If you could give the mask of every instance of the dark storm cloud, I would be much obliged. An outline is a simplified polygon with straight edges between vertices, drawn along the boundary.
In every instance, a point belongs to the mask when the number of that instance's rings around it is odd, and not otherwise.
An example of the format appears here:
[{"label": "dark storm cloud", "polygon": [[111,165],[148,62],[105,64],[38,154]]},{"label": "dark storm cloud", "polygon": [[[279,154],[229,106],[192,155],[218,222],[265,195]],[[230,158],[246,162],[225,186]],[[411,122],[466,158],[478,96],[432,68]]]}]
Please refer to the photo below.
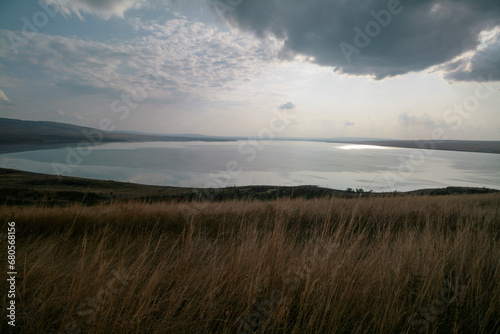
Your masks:
[{"label": "dark storm cloud", "polygon": [[[426,69],[449,62],[467,51],[475,50],[480,44],[480,32],[491,30],[500,25],[500,1],[473,0],[400,0],[247,0],[237,1],[231,0],[232,5],[219,10],[232,25],[254,33],[263,39],[271,35],[285,42],[280,57],[287,59],[300,55],[311,57],[311,61],[323,66],[334,66],[337,73],[360,75],[370,75],[378,79]],[[482,73],[498,67],[498,47],[489,50],[496,55],[497,62],[490,67],[477,58],[470,75],[461,70],[448,77],[452,80],[470,80],[476,74],[474,69]],[[209,0],[220,2],[225,0]],[[460,67],[456,64],[455,71]]]},{"label": "dark storm cloud", "polygon": [[447,72],[445,78],[449,80],[460,81],[500,81],[500,40],[498,37],[495,42],[480,50],[475,53],[469,58],[461,59],[450,63],[442,68]]}]

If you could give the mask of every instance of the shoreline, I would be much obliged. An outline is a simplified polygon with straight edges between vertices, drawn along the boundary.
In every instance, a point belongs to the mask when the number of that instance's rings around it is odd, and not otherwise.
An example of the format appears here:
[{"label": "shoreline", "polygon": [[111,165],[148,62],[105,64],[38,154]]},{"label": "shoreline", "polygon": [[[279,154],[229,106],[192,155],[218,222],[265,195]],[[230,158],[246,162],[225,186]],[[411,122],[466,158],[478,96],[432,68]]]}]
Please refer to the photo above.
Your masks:
[{"label": "shoreline", "polygon": [[66,205],[78,203],[89,205],[122,201],[166,202],[173,201],[179,202],[202,201],[220,201],[237,199],[250,200],[274,200],[284,198],[298,198],[311,199],[328,197],[347,198],[389,197],[402,196],[480,194],[500,192],[496,189],[469,187],[453,187],[424,189],[402,192],[397,191],[389,192],[370,192],[362,190],[340,190],[308,185],[298,186],[271,186],[267,185],[235,186],[223,188],[189,188],[138,184],[106,180],[99,180],[65,176],[61,177],[45,174],[26,172],[12,169],[0,168],[0,176],[2,180],[0,188],[0,203],[7,205]]}]

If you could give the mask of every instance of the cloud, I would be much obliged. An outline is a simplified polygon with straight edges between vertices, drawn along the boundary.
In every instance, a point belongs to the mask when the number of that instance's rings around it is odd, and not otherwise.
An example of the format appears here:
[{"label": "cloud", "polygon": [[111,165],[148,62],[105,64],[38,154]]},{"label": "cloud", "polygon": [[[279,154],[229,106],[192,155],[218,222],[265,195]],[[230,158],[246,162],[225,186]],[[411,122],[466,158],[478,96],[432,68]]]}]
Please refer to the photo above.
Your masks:
[{"label": "cloud", "polygon": [[16,77],[10,76],[5,75],[1,73],[1,66],[0,69],[0,87],[7,88],[18,87],[22,85],[23,82],[24,81]]},{"label": "cloud", "polygon": [[67,91],[80,95],[104,94],[115,98],[122,93],[137,93],[144,88],[148,93],[148,98],[163,98],[193,95],[214,96],[217,91],[231,89],[231,87],[266,70],[266,66],[271,64],[270,59],[260,48],[260,42],[254,38],[245,38],[240,34],[220,30],[215,27],[184,19],[173,19],[161,23],[157,22],[137,23],[138,36],[124,41],[116,41],[104,43],[77,38],[37,34],[22,48],[15,54],[9,49],[8,30],[0,30],[0,58],[7,60],[14,66],[25,68],[27,63],[33,65],[51,79],[49,82]]},{"label": "cloud", "polygon": [[279,106],[279,109],[284,110],[292,110],[296,108],[295,104],[292,103],[292,102],[288,102],[284,104]]},{"label": "cloud", "polygon": [[[475,52],[481,41],[481,34],[500,26],[500,1],[434,0],[408,1],[388,0],[359,0],[341,1],[321,0],[299,1],[265,0],[246,1],[224,12],[224,16],[230,24],[242,30],[249,31],[264,40],[271,36],[284,42],[279,56],[283,59],[292,59],[298,56],[303,56],[310,61],[320,65],[334,67],[335,73],[351,75],[368,75],[378,79],[429,69],[437,65],[441,65],[469,52]],[[476,72],[482,72],[483,61],[477,57]],[[490,51],[498,58],[499,49],[491,49]],[[467,75],[460,78],[468,81]]]},{"label": "cloud", "polygon": [[113,16],[121,17],[123,18],[125,12],[132,8],[139,8],[147,4],[145,0],[44,0],[47,4],[51,4],[53,6],[58,6],[59,10],[63,15],[67,16],[74,14],[83,20],[83,14],[92,14],[107,19]]},{"label": "cloud", "polygon": [[452,61],[440,67],[446,72],[445,79],[452,81],[475,81],[479,82],[490,81],[500,81],[500,29],[496,29],[487,41],[483,38],[480,45],[476,51]]},{"label": "cloud", "polygon": [[13,104],[3,91],[3,90],[0,89],[0,107],[5,106],[9,106],[13,105]]},{"label": "cloud", "polygon": [[349,121],[345,123],[344,126],[347,127],[351,127],[355,125],[355,124],[356,123],[352,122]]},{"label": "cloud", "polygon": [[406,127],[433,127],[435,124],[433,120],[429,114],[425,114],[421,116],[417,116],[413,115],[413,116],[408,115],[408,113],[404,113],[400,115],[399,116],[399,120],[402,125]]}]

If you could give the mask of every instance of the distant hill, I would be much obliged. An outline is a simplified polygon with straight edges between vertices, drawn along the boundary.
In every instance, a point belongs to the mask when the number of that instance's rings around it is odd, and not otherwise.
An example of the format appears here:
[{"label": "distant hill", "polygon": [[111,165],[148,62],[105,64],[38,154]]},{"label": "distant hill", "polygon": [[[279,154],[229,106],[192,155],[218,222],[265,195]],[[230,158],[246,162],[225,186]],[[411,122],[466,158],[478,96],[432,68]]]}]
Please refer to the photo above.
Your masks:
[{"label": "distant hill", "polygon": [[69,124],[45,121],[28,121],[4,118],[0,118],[0,144],[51,144],[77,142],[88,139],[84,134],[93,131],[99,131],[103,136],[102,142],[140,141],[228,141],[228,139],[214,138],[203,136],[187,136],[151,135],[135,133],[123,133],[102,131],[87,127],[83,127]]}]

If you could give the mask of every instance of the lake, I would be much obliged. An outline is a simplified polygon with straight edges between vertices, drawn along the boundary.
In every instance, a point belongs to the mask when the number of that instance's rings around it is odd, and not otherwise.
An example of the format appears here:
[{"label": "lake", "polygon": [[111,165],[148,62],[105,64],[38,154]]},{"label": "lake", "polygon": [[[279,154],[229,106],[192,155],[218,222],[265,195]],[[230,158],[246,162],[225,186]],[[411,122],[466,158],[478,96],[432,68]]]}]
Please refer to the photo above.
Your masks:
[{"label": "lake", "polygon": [[108,143],[85,149],[70,147],[0,154],[0,167],[33,172],[107,180],[123,181],[143,184],[188,187],[216,187],[252,185],[278,185],[282,186],[313,185],[343,190],[349,187],[377,191],[404,191],[451,186],[460,186],[500,188],[500,155],[495,154],[395,148],[361,145],[297,141],[273,141],[269,142],[245,141],[229,142],[196,142]]}]

